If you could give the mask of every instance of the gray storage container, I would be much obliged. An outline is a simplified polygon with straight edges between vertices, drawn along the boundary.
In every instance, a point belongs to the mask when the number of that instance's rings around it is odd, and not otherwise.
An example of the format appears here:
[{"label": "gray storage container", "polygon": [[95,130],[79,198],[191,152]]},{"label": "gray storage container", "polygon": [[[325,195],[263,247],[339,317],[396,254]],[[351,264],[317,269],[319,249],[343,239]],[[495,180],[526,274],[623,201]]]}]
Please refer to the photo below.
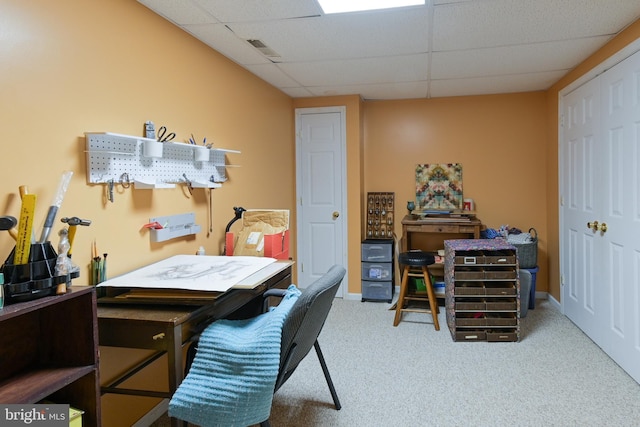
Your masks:
[{"label": "gray storage container", "polygon": [[362,280],[362,301],[385,301],[391,304],[393,296],[393,286],[392,282],[382,282],[370,281]]},{"label": "gray storage container", "polygon": [[364,240],[361,245],[361,261],[374,262],[392,262],[392,256],[393,240],[389,241],[380,239],[376,240],[371,239],[369,240]]}]

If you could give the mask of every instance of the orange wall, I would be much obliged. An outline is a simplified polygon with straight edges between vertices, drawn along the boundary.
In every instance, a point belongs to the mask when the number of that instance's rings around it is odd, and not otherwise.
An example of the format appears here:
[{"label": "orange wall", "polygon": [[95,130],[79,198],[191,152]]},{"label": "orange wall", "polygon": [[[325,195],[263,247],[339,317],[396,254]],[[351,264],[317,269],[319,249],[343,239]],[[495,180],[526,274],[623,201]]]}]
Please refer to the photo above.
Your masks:
[{"label": "orange wall", "polygon": [[[0,171],[0,215],[19,215],[18,187],[25,184],[39,198],[35,224],[38,233],[63,171],[72,170],[74,174],[52,233],[52,241],[56,247],[62,216],[76,216],[91,220],[92,225],[78,228],[72,259],[83,271],[74,284],[87,283],[91,244],[95,238],[100,253],[109,252],[109,276],[117,275],[175,254],[194,253],[200,245],[205,246],[208,254],[219,254],[226,224],[233,216],[232,207],[294,209],[295,186],[294,125],[291,98],[249,73],[133,0],[86,1],[76,0],[0,0],[0,114],[3,138],[2,167]],[[218,147],[240,150],[242,154],[229,154],[228,161],[241,167],[228,170],[229,181],[213,192],[213,231],[208,235],[208,203],[205,190],[196,189],[192,198],[183,188],[156,190],[115,189],[115,203],[104,202],[104,186],[86,184],[85,145],[84,132],[111,132],[141,136],[147,119],[166,126],[178,135],[177,140],[185,141],[192,132],[198,138],[206,137]],[[151,245],[147,231],[141,228],[151,217],[193,212],[203,230],[196,235]],[[103,399],[104,427],[129,425],[148,410],[149,400],[109,395]],[[102,348],[101,376],[104,381],[120,369],[112,363],[134,359],[138,353]],[[7,232],[0,234],[0,256],[3,261],[15,245]],[[151,377],[156,383],[161,370]]]},{"label": "orange wall", "polygon": [[[366,192],[394,191],[396,199],[396,218],[401,218],[406,212],[406,201],[415,200],[415,168],[418,163],[461,163],[463,170],[463,197],[474,199],[478,217],[487,227],[498,228],[504,224],[526,230],[534,226],[540,235],[538,263],[542,272],[546,267],[546,137],[547,133],[546,98],[543,92],[517,94],[394,101],[364,102],[364,172]],[[545,291],[547,286],[545,278],[539,276],[536,290]],[[400,221],[395,221],[395,234],[401,237],[402,231]]]},{"label": "orange wall", "polygon": [[[74,247],[74,261],[84,269],[89,263],[91,242],[96,239],[99,252],[109,252],[109,273],[114,276],[175,253],[193,253],[203,244],[209,254],[218,254],[222,246],[224,227],[233,216],[232,206],[293,209],[295,182],[293,124],[290,98],[228,60],[133,0],[111,0],[107,2],[4,0],[0,22],[3,40],[0,49],[0,116],[3,122],[4,158],[0,182],[0,214],[18,215],[17,186],[26,185],[39,196],[36,223],[38,230],[64,170],[75,171],[58,217],[76,216],[92,220],[92,226],[78,230]],[[185,141],[192,132],[200,139],[205,136],[217,146],[242,151],[227,156],[230,163],[242,166],[227,170],[229,181],[213,192],[213,232],[208,236],[207,191],[199,188],[190,198],[182,185],[170,190],[140,190],[116,188],[114,203],[104,202],[104,185],[87,185],[84,132],[112,132],[142,136],[145,120],[151,120],[176,132],[178,141]],[[148,233],[140,228],[153,217],[194,211],[202,230],[196,237],[181,238],[158,244],[150,244]],[[0,253],[8,254],[14,243],[7,233],[0,233]],[[63,227],[58,221],[52,235]]]}]

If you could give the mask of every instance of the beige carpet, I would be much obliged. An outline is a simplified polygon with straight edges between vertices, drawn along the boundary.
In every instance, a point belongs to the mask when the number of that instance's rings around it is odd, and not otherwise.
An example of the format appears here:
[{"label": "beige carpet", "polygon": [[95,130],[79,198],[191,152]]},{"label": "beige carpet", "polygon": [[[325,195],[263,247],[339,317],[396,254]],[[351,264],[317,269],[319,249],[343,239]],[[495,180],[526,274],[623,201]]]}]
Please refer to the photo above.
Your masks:
[{"label": "beige carpet", "polygon": [[[522,340],[517,343],[453,342],[446,326],[444,309],[440,314],[441,331],[435,331],[427,314],[406,313],[397,328],[392,326],[394,313],[386,303],[336,300],[319,340],[343,407],[339,412],[335,410],[319,364],[313,351],[302,363],[297,371],[275,396],[270,420],[273,426],[570,426],[640,426],[640,385],[623,371],[587,337],[548,302],[540,300],[522,321]],[[153,425],[157,427],[168,425],[164,416]]]}]

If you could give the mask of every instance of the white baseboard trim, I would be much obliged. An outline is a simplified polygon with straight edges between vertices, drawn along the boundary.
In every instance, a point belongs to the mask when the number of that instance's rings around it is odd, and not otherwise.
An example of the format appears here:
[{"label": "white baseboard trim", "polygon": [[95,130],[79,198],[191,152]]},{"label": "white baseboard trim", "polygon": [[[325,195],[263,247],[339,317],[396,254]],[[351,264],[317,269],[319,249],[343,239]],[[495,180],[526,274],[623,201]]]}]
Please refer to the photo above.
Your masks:
[{"label": "white baseboard trim", "polygon": [[559,311],[562,312],[562,306],[561,302],[554,298],[553,296],[549,295],[548,294],[547,298],[551,305]]},{"label": "white baseboard trim", "polygon": [[362,298],[362,294],[360,293],[347,293],[345,297],[343,298],[346,300],[361,300]]}]

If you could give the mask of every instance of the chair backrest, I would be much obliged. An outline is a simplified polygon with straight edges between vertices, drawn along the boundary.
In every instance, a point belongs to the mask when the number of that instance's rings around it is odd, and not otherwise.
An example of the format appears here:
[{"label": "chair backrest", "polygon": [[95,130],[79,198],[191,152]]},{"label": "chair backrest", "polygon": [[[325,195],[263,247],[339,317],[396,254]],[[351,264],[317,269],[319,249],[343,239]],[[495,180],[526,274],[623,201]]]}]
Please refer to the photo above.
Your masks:
[{"label": "chair backrest", "polygon": [[280,370],[276,384],[276,390],[286,381],[313,346],[323,327],[338,289],[346,273],[345,267],[334,265],[325,274],[303,290],[301,295],[291,309],[284,323],[282,333]]}]

